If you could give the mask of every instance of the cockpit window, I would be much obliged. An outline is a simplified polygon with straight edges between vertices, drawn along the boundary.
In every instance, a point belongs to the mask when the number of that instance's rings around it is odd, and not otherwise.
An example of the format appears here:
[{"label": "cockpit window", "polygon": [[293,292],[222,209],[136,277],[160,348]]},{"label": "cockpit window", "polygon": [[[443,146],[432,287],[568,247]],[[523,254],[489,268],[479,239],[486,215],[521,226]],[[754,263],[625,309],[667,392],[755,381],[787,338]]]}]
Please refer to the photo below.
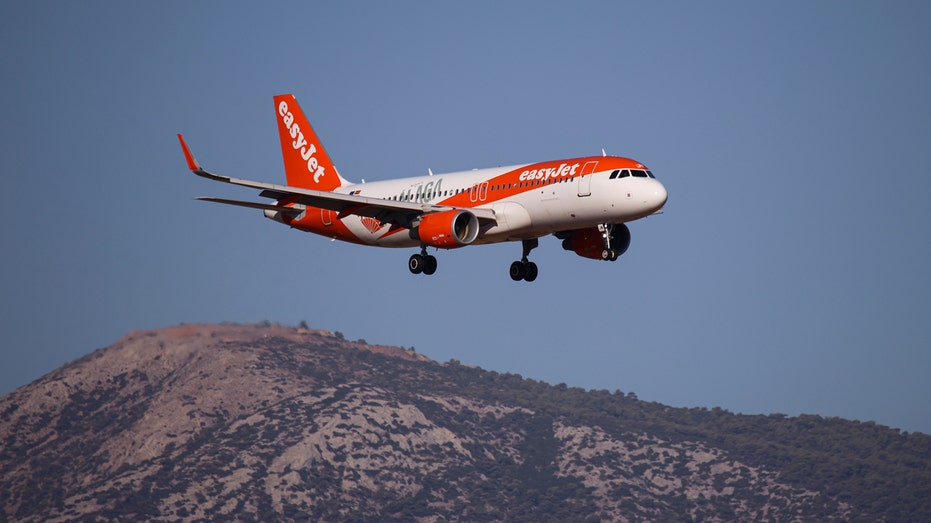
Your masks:
[{"label": "cockpit window", "polygon": [[619,179],[629,177],[631,176],[641,178],[651,178],[655,179],[655,177],[651,171],[643,169],[621,169],[619,170],[614,170],[610,175],[610,179]]}]

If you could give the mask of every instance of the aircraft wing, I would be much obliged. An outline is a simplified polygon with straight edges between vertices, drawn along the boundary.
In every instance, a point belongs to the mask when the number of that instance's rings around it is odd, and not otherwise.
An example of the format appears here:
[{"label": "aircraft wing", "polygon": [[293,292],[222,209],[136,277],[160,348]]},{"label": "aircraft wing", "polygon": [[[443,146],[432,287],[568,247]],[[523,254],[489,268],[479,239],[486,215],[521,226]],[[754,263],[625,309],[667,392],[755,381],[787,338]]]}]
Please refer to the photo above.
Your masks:
[{"label": "aircraft wing", "polygon": [[[337,211],[339,219],[352,214],[375,218],[385,223],[408,227],[419,217],[426,214],[458,209],[458,207],[409,202],[404,202],[288,186],[267,183],[235,178],[212,173],[203,169],[196,160],[180,134],[177,134],[189,168],[196,175],[213,180],[261,190],[260,196],[281,201]],[[200,197],[201,200],[261,209],[286,210],[293,212],[293,208],[285,206],[206,197]],[[467,208],[481,222],[496,222],[495,212],[491,209]]]}]

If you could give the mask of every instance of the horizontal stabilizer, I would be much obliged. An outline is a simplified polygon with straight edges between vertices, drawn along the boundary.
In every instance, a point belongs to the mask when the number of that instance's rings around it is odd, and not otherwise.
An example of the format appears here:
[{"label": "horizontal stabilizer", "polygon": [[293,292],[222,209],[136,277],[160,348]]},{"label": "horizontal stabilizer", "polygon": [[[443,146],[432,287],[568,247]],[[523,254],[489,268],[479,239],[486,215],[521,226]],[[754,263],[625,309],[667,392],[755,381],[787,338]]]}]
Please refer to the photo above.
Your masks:
[{"label": "horizontal stabilizer", "polygon": [[286,206],[245,201],[234,200],[210,197],[198,197],[197,200],[214,202],[219,203],[244,207],[281,212],[288,212],[297,214],[303,211],[303,209]]}]

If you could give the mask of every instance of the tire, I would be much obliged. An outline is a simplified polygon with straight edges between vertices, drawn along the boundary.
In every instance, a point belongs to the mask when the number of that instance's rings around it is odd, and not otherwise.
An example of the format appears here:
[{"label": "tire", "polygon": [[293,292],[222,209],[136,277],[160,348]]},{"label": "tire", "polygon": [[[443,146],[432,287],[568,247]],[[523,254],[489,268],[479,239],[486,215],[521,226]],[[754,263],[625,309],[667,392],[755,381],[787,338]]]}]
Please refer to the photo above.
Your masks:
[{"label": "tire", "polygon": [[435,273],[437,269],[438,263],[436,258],[431,255],[425,256],[424,264],[422,272],[426,275],[431,275]]},{"label": "tire", "polygon": [[424,257],[419,254],[413,254],[409,259],[408,268],[412,274],[421,274],[424,270],[425,262]]},{"label": "tire", "polygon": [[533,262],[527,262],[524,266],[524,280],[528,282],[532,282],[537,278],[538,274],[538,269],[537,265]]},{"label": "tire", "polygon": [[509,271],[510,276],[512,280],[517,281],[521,281],[524,277],[524,265],[521,261],[516,261],[511,264]]}]

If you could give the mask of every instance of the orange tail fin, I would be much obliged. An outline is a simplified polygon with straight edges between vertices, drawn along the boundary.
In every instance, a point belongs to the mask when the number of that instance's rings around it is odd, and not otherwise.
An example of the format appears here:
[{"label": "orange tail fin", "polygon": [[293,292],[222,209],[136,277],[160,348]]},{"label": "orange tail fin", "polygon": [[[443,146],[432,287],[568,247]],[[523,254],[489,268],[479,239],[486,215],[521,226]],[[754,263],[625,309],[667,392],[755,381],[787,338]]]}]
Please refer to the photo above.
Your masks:
[{"label": "orange tail fin", "polygon": [[288,185],[302,188],[326,191],[331,191],[341,185],[341,180],[329,157],[292,94],[285,94],[274,97],[284,164]]}]

